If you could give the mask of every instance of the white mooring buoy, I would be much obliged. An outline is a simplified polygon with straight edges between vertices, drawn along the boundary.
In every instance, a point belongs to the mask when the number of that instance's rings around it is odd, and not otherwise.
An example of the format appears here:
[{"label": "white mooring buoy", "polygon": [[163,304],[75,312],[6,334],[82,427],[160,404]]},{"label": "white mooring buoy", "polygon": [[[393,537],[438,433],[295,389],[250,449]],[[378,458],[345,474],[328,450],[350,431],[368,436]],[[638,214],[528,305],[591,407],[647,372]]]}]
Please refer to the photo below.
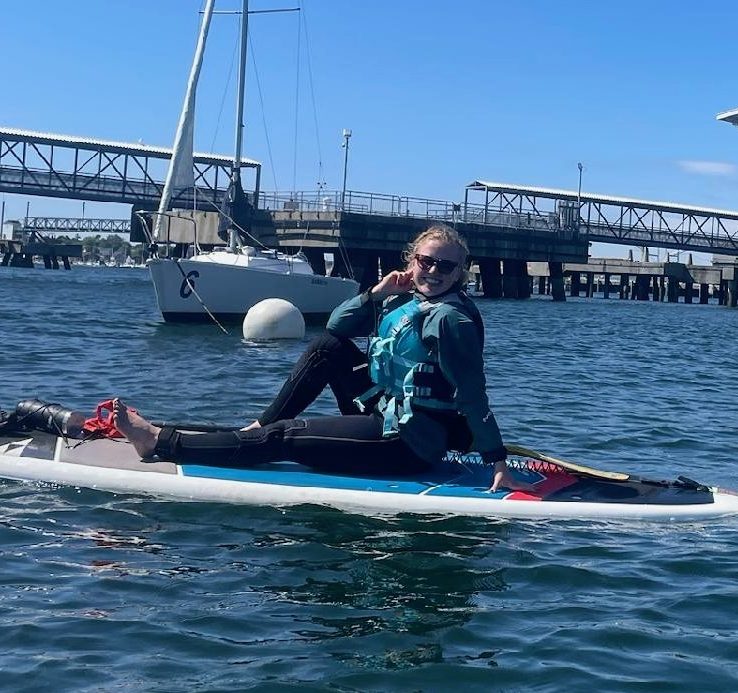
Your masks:
[{"label": "white mooring buoy", "polygon": [[259,302],[250,308],[243,320],[243,335],[246,340],[303,339],[305,332],[305,321],[299,309],[287,300],[276,298],[269,298]]}]

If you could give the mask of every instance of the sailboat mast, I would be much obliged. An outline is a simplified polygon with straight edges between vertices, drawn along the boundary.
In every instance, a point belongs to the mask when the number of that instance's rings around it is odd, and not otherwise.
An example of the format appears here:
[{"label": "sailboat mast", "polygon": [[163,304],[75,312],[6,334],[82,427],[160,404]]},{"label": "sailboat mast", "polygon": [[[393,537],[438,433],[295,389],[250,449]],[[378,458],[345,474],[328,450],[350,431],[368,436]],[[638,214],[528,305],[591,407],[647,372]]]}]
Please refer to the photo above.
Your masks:
[{"label": "sailboat mast", "polygon": [[248,0],[243,0],[242,7],[239,65],[235,140],[235,153],[233,167],[233,175],[237,177],[240,175],[240,170],[242,155],[244,98],[245,94],[245,84],[247,52],[248,22]]},{"label": "sailboat mast", "polygon": [[194,116],[196,89],[202,64],[205,45],[214,8],[215,0],[207,0],[200,29],[200,31],[187,86],[183,107],[181,112],[173,147],[173,151],[155,221],[153,235],[155,240],[160,240],[163,221],[171,200],[174,187],[194,187],[193,158]]},{"label": "sailboat mast", "polygon": [[[242,5],[240,36],[239,65],[236,112],[234,158],[231,171],[231,186],[232,194],[236,195],[236,189],[241,186],[240,173],[242,154],[244,100],[247,53],[248,19],[248,0],[243,0]],[[229,247],[232,253],[237,251],[237,232],[231,227],[229,234]]]}]

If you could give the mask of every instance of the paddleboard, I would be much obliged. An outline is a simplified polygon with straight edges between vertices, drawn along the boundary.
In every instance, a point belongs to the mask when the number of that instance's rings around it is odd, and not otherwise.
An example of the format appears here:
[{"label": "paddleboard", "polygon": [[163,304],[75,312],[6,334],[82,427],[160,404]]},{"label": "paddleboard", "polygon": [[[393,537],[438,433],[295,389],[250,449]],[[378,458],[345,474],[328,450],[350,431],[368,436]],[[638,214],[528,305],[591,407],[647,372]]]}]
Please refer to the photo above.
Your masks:
[{"label": "paddleboard", "polygon": [[621,473],[599,471],[573,464],[571,469],[551,461],[511,456],[509,464],[513,478],[528,485],[525,491],[507,489],[489,490],[491,470],[474,455],[450,457],[432,471],[411,477],[375,478],[323,474],[289,462],[244,469],[141,460],[129,443],[121,439],[76,440],[41,431],[0,432],[0,478],[29,482],[42,482],[191,501],[204,501],[273,506],[317,504],[370,515],[407,513],[446,514],[501,518],[695,520],[738,514],[738,494],[681,478],[675,481],[648,480]]}]

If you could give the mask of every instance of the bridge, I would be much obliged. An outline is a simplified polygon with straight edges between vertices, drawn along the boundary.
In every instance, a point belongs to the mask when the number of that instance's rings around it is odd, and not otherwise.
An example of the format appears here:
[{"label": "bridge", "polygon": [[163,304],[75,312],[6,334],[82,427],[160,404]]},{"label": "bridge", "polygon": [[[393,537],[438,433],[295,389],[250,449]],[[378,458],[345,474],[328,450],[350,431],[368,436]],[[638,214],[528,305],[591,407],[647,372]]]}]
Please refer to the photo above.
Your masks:
[{"label": "bridge", "polygon": [[[465,187],[463,201],[452,201],[354,191],[261,192],[259,163],[246,160],[245,167],[253,172],[253,198],[257,203],[251,231],[267,245],[303,249],[318,273],[325,270],[323,251],[337,251],[333,272],[348,273],[347,253],[363,287],[375,281],[378,269],[399,266],[402,252],[409,240],[433,220],[448,222],[467,237],[472,257],[478,262],[486,296],[529,296],[528,261],[549,262],[553,296],[563,299],[563,263],[586,263],[590,241],[628,245],[738,255],[738,212],[476,180]],[[171,149],[0,128],[0,192],[40,195],[132,204],[134,209],[154,209],[159,201]],[[195,157],[196,196],[200,210],[222,201],[229,183],[230,157],[198,153]],[[178,246],[175,252],[182,253],[187,243],[196,242],[206,246],[223,243],[212,230],[209,236],[190,221],[165,238]],[[64,231],[87,231],[87,221],[71,220]],[[138,223],[130,224],[131,241],[145,241]],[[193,194],[176,200],[173,206],[191,209]],[[48,224],[65,225],[45,218],[32,222],[50,231]]]},{"label": "bridge", "polygon": [[[643,247],[659,247],[684,251],[709,252],[725,254],[738,254],[738,212],[700,207],[583,193],[572,191],[495,183],[476,180],[467,186],[465,200],[465,211],[470,199],[480,199],[483,220],[493,214],[506,213],[515,215],[534,224],[569,225],[576,227],[580,235],[586,236],[589,241]],[[463,217],[469,219],[480,214],[478,206]]]},{"label": "bridge", "polygon": [[[284,240],[289,241],[291,221],[312,222],[310,227],[335,229],[336,213],[360,215],[380,226],[401,219],[435,219],[490,231],[513,231],[519,235],[544,233],[549,240],[561,231],[573,230],[578,240],[724,254],[738,254],[738,212],[555,189],[513,185],[476,180],[466,186],[463,201],[456,202],[362,192],[318,192],[264,193],[260,192],[260,163],[245,159],[244,170],[253,172],[251,189],[260,209],[269,211]],[[159,202],[171,149],[159,147],[6,128],[0,128],[0,192],[130,204],[139,209],[154,209]],[[200,209],[221,202],[229,184],[231,157],[212,154],[195,154],[194,169]],[[192,194],[175,199],[175,206],[192,207]],[[78,221],[76,230],[84,231],[84,223]],[[296,225],[304,230],[305,222]]]},{"label": "bridge", "polygon": [[[142,208],[157,208],[172,149],[140,144],[134,144],[6,128],[0,128],[0,192],[104,202],[126,203]],[[220,203],[228,187],[232,157],[195,153],[194,160],[196,195],[201,204]],[[253,189],[258,192],[261,166],[258,162],[246,159],[243,163],[244,170],[253,172]],[[173,203],[192,208],[193,196],[191,192],[174,198]]]},{"label": "bridge", "polygon": [[[583,193],[578,201],[576,192],[475,181],[468,186],[463,203],[414,197],[355,191],[263,192],[259,193],[259,208],[279,216],[304,214],[334,218],[336,212],[428,220],[441,220],[453,226],[460,222],[517,229],[522,232],[528,229],[559,230],[573,227],[589,241],[685,251],[738,254],[738,212],[667,204]],[[29,217],[24,219],[23,229],[51,233],[131,233],[130,219],[110,219],[51,217]],[[473,192],[485,192],[484,203],[473,204]],[[582,216],[577,220],[577,205]]]}]

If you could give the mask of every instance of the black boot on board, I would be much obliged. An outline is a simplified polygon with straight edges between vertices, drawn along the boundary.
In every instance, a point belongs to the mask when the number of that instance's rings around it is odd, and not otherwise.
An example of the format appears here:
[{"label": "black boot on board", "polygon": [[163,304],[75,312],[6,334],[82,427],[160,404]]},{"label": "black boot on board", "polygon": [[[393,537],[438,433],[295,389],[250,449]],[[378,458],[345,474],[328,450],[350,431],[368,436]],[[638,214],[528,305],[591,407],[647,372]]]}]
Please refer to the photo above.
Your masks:
[{"label": "black boot on board", "polygon": [[85,418],[82,413],[64,407],[57,403],[47,403],[37,399],[26,399],[17,404],[15,414],[17,426],[44,431],[58,435],[75,438],[80,437]]}]

